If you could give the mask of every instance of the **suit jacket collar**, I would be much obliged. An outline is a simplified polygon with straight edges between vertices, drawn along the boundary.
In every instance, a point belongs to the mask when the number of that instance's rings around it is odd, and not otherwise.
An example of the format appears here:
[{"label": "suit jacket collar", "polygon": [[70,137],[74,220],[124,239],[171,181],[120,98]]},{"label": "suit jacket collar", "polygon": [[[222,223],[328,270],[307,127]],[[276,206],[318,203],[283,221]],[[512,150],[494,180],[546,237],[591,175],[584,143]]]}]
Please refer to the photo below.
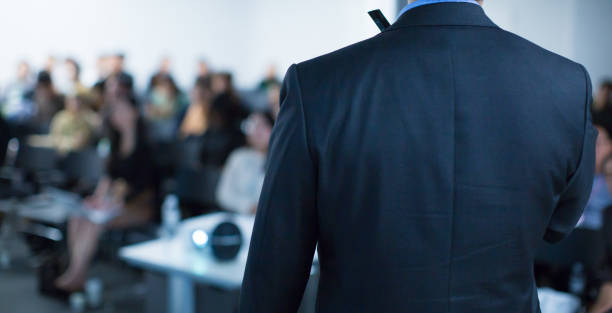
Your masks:
[{"label": "suit jacket collar", "polygon": [[469,3],[455,3],[448,2],[444,3],[439,3],[420,6],[410,10],[401,15],[396,22],[387,29],[387,31],[399,28],[414,26],[442,26],[446,25],[467,26],[498,27],[488,17],[480,6]]}]

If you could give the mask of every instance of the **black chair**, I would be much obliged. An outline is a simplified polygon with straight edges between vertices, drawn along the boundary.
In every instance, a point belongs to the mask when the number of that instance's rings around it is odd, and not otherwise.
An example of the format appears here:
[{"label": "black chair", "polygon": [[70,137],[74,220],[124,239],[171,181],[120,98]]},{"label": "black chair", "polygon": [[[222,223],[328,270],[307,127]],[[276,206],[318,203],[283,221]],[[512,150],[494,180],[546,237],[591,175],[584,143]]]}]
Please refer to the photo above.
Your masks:
[{"label": "black chair", "polygon": [[18,151],[15,166],[16,168],[32,173],[55,170],[57,164],[58,156],[55,150],[51,148],[39,147],[35,147],[24,144],[21,144]]},{"label": "black chair", "polygon": [[97,183],[103,174],[104,170],[104,160],[100,157],[95,149],[89,149],[81,151],[71,152],[59,161],[59,169],[63,174],[65,179],[64,188],[71,189],[78,193],[83,194],[89,193],[95,189]]},{"label": "black chair", "polygon": [[194,216],[220,209],[216,201],[216,190],[221,174],[221,168],[209,167],[199,169],[185,168],[178,169],[175,179],[176,183],[175,188],[175,193],[179,199],[182,211],[184,217]]},{"label": "black chair", "polygon": [[56,186],[62,183],[62,174],[57,168],[58,155],[55,150],[50,148],[30,146],[22,143],[19,147],[15,160],[14,166],[10,168],[12,185],[15,195],[19,197],[35,193],[40,191],[41,187],[46,186]]}]

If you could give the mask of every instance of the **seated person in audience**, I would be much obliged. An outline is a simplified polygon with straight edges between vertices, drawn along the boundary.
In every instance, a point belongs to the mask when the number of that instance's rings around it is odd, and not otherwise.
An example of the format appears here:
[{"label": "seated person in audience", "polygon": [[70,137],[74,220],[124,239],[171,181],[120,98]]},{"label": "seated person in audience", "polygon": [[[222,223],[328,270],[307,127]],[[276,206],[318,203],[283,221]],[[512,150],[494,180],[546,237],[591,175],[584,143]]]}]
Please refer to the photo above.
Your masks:
[{"label": "seated person in audience", "polygon": [[29,122],[32,131],[36,133],[40,133],[44,134],[48,133],[50,124],[53,117],[59,110],[63,109],[63,97],[57,93],[53,84],[50,74],[46,71],[41,71],[38,76],[37,83],[34,89],[27,97],[31,100],[34,105],[34,113],[33,117]]},{"label": "seated person in audience", "polygon": [[[601,232],[602,232],[604,247],[603,246],[604,255],[599,279],[600,278],[602,282],[597,299],[589,312],[592,313],[606,313],[612,311],[612,204],[604,210],[603,215]],[[605,179],[607,189],[612,195],[612,155],[610,155],[601,162],[601,174]],[[599,136],[602,136],[601,131]]]},{"label": "seated person in audience", "polygon": [[31,101],[26,101],[25,96],[33,87],[34,83],[28,63],[23,61],[19,63],[17,70],[17,76],[15,80],[7,85],[4,89],[0,101],[0,112],[6,119],[8,121],[19,123],[20,121],[27,120],[33,113],[33,109]]},{"label": "seated person in audience", "polygon": [[602,121],[605,126],[609,128],[612,123],[612,80],[606,80],[601,83],[597,92],[593,100],[592,113],[593,111],[593,119]]},{"label": "seated person in audience", "polygon": [[274,121],[272,115],[268,113],[254,113],[244,123],[244,131],[247,137],[248,146],[238,149],[231,153],[222,173],[217,191],[217,199],[222,208],[242,214],[255,214],[259,198],[263,184],[265,173],[265,165],[271,131]]},{"label": "seated person in audience", "polygon": [[224,109],[228,113],[229,124],[237,130],[240,130],[241,124],[249,115],[248,109],[246,110],[237,94],[233,85],[232,73],[222,72],[213,74],[211,78],[211,88],[214,97],[222,95],[227,95],[227,100]]},{"label": "seated person in audience", "polygon": [[179,110],[183,108],[185,103],[185,99],[178,88],[173,79],[168,73],[163,75],[160,75],[154,79],[153,83],[154,83],[149,94],[149,98],[145,108],[145,113],[147,118],[154,121],[161,120],[167,120],[174,117]]},{"label": "seated person in audience", "polygon": [[76,96],[68,96],[66,99],[65,109],[57,113],[54,117],[51,123],[50,136],[52,146],[60,153],[66,153],[83,149],[90,145],[97,130],[101,124],[97,114],[92,111],[88,108],[86,103],[87,99],[83,94]]},{"label": "seated person in audience", "polygon": [[268,85],[266,93],[267,93],[268,107],[271,112],[275,118],[277,117],[280,110],[280,97],[281,85],[279,84],[272,83]]},{"label": "seated person in audience", "polygon": [[158,85],[160,79],[164,77],[165,76],[171,76],[170,70],[171,66],[171,62],[170,58],[166,56],[162,58],[158,69],[156,73],[154,73],[150,80],[148,85],[147,88],[147,93],[150,93],[156,85]]},{"label": "seated person in audience", "polygon": [[208,126],[208,116],[212,99],[212,93],[210,79],[208,78],[201,78],[197,80],[192,92],[192,99],[189,106],[179,117],[179,128],[178,133],[180,140],[192,136],[198,137],[204,134]]},{"label": "seated person in audience", "polygon": [[612,141],[606,128],[596,124],[595,126],[599,133],[596,143],[595,175],[591,193],[583,214],[578,223],[577,227],[595,230],[599,230],[602,225],[602,213],[605,208],[612,204],[612,197],[607,187],[605,178],[602,172],[603,167],[602,165],[604,160],[612,154]]},{"label": "seated person in audience", "polygon": [[226,93],[218,96],[212,101],[207,117],[207,128],[201,139],[200,165],[205,167],[209,166],[216,167],[222,167],[230,153],[237,148],[244,145],[245,141],[244,136],[241,131],[232,125],[232,113],[230,108],[234,100],[231,95]]},{"label": "seated person in audience", "polygon": [[89,94],[89,90],[80,80],[80,76],[81,70],[79,65],[76,60],[68,57],[65,61],[65,68],[68,78],[68,83],[67,87],[66,94],[71,95],[85,95]]},{"label": "seated person in audience", "polygon": [[186,100],[178,88],[170,75],[166,74],[157,77],[154,82],[155,84],[148,95],[148,100],[145,107],[145,115],[149,123],[152,140],[156,142],[166,142],[171,141],[175,138],[176,122],[176,117],[179,112],[186,107]]},{"label": "seated person in audience", "polygon": [[258,89],[261,90],[268,90],[268,88],[272,85],[280,85],[281,82],[278,78],[276,66],[272,64],[268,67],[266,75],[263,80],[259,83]]},{"label": "seated person in audience", "polygon": [[3,118],[1,114],[0,115],[0,168],[4,163],[4,161],[6,156],[8,145],[8,143],[10,139],[9,127],[8,125]]},{"label": "seated person in audience", "polygon": [[210,78],[211,72],[210,74],[210,69],[207,62],[204,60],[202,59],[198,61],[197,68],[197,72],[196,81],[200,79],[209,78]]},{"label": "seated person in audience", "polygon": [[69,291],[79,290],[85,282],[87,270],[97,248],[99,238],[106,229],[128,228],[146,224],[154,219],[156,204],[155,197],[156,185],[155,170],[145,135],[145,126],[139,114],[139,109],[133,96],[121,96],[114,102],[109,104],[109,115],[106,125],[111,145],[111,151],[107,165],[107,171],[105,177],[101,179],[94,194],[84,201],[85,208],[81,210],[80,214],[70,219],[68,227],[68,241],[70,257],[70,263],[68,269],[56,281],[56,286],[61,289]]}]

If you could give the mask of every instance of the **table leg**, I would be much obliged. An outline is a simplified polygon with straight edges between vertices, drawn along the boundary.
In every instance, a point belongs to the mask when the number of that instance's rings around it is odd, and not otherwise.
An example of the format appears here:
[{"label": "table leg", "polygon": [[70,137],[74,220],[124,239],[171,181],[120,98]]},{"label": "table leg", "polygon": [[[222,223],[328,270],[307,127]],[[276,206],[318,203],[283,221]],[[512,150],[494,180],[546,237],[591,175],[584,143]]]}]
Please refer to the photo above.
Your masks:
[{"label": "table leg", "polygon": [[168,276],[168,313],[195,313],[195,308],[194,285],[191,279],[184,275],[174,274]]}]

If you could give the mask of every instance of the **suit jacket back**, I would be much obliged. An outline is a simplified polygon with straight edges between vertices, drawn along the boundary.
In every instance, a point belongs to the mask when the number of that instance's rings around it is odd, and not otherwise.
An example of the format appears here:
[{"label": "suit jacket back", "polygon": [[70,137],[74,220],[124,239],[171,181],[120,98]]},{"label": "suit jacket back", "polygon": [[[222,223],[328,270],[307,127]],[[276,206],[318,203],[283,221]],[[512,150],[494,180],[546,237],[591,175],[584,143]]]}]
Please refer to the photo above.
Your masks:
[{"label": "suit jacket back", "polygon": [[423,5],[404,14],[393,26],[375,37],[321,57],[290,67],[283,85],[281,111],[273,133],[267,175],[258,210],[242,292],[241,312],[295,312],[302,295],[317,241],[321,272],[318,296],[318,312],[421,312],[442,313],[539,312],[533,269],[534,249],[543,238],[554,243],[572,231],[589,196],[594,169],[594,141],[597,134],[590,123],[589,108],[591,88],[585,68],[497,27],[477,5],[462,3]]}]

